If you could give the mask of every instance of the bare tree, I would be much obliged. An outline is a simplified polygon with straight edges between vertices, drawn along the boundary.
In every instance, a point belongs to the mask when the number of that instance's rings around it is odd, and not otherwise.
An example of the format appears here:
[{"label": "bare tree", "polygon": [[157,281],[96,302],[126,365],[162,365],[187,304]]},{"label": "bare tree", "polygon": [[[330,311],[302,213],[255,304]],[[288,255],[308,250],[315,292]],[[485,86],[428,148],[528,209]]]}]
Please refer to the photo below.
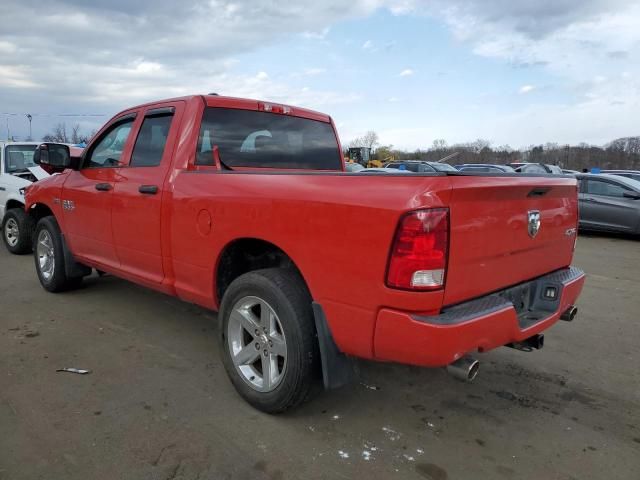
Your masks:
[{"label": "bare tree", "polygon": [[368,131],[361,137],[354,138],[349,144],[349,147],[355,148],[356,147],[365,147],[373,149],[379,144],[379,137],[375,131]]},{"label": "bare tree", "polygon": [[55,126],[54,125],[53,131],[43,137],[43,141],[52,142],[68,143],[69,141],[67,134],[66,125],[63,121]]},{"label": "bare tree", "polygon": [[71,134],[67,134],[67,128],[66,123],[62,122],[53,127],[53,131],[47,134],[43,137],[43,141],[50,142],[67,143],[78,144],[87,143],[95,133],[95,131],[91,132],[89,135],[81,133],[81,128],[79,124],[76,124],[71,127]]},{"label": "bare tree", "polygon": [[447,144],[446,140],[442,139],[434,139],[432,149],[438,151],[446,150],[447,148]]}]

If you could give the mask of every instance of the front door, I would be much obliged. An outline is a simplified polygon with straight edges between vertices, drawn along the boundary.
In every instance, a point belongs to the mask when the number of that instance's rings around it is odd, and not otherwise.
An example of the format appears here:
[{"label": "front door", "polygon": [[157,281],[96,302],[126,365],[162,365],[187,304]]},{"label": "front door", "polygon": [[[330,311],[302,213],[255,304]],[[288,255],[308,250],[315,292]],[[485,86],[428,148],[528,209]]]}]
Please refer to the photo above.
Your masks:
[{"label": "front door", "polygon": [[119,263],[114,243],[111,219],[112,200],[117,168],[131,148],[131,132],[135,117],[129,114],[115,120],[110,126],[106,128],[96,142],[91,144],[78,171],[71,172],[65,182],[60,201],[62,205],[66,237],[73,252],[79,257],[107,266],[117,267]]},{"label": "front door", "polygon": [[580,196],[581,219],[585,226],[596,229],[626,231],[634,229],[637,221],[635,213],[637,201],[624,196],[625,193],[632,193],[632,190],[611,180],[588,178],[585,182],[584,192]]},{"label": "front door", "polygon": [[112,220],[116,251],[121,263],[121,269],[143,280],[155,283],[163,282],[164,274],[162,259],[161,230],[162,206],[163,196],[168,193],[163,190],[164,182],[170,167],[178,122],[182,107],[182,101],[169,104],[155,105],[147,108],[135,140],[129,163],[117,169],[113,195]]}]

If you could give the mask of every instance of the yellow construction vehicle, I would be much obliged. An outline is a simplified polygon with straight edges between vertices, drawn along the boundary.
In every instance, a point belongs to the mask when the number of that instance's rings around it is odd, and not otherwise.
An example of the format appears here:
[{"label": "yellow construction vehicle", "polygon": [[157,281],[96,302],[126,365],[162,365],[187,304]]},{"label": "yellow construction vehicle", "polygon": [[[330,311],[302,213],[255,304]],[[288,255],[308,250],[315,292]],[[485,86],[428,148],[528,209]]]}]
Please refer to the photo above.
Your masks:
[{"label": "yellow construction vehicle", "polygon": [[374,159],[371,158],[371,148],[367,147],[351,147],[348,151],[348,157],[344,159],[347,162],[353,162],[358,163],[367,168],[380,168],[386,163],[394,160],[394,156],[390,156],[382,160]]}]

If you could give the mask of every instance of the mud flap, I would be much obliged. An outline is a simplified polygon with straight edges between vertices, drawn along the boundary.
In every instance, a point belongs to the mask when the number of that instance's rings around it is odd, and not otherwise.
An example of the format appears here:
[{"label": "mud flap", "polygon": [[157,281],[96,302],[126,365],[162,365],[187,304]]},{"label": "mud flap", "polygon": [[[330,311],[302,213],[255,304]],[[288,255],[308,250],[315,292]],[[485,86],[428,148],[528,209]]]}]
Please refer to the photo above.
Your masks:
[{"label": "mud flap", "polygon": [[82,264],[77,262],[73,256],[66,243],[64,235],[61,235],[63,254],[64,252],[65,270],[66,276],[69,278],[79,278],[87,276],[92,273],[92,269]]},{"label": "mud flap", "polygon": [[312,304],[320,351],[324,386],[327,390],[339,388],[351,382],[355,375],[353,363],[350,358],[340,351],[334,341],[323,310],[321,305],[313,301]]}]

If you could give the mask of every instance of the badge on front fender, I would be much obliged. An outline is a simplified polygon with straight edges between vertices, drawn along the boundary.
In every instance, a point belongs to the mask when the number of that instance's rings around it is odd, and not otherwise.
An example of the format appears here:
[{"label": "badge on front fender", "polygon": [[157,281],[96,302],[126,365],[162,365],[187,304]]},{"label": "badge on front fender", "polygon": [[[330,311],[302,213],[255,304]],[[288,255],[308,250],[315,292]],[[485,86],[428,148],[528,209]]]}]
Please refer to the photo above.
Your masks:
[{"label": "badge on front fender", "polygon": [[540,214],[539,210],[529,210],[528,213],[528,233],[531,238],[535,238],[538,233],[540,229],[541,223]]}]

